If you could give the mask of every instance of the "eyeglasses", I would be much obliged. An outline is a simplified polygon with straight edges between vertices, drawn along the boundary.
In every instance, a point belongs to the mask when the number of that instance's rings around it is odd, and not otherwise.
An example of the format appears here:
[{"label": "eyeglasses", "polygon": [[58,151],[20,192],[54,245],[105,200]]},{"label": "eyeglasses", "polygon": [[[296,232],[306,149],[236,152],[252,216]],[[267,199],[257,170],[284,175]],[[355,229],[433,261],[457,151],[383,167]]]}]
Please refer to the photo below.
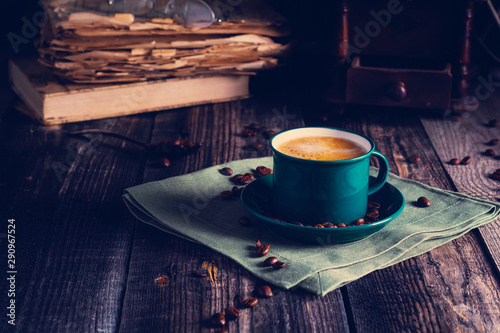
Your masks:
[{"label": "eyeglasses", "polygon": [[188,28],[205,28],[211,25],[216,21],[215,14],[211,7],[204,0],[171,0],[165,5],[158,4],[154,5],[156,0],[109,0],[107,1],[113,12],[122,12],[131,13],[135,15],[144,15],[153,12],[157,12],[160,16],[173,19],[180,24]]}]

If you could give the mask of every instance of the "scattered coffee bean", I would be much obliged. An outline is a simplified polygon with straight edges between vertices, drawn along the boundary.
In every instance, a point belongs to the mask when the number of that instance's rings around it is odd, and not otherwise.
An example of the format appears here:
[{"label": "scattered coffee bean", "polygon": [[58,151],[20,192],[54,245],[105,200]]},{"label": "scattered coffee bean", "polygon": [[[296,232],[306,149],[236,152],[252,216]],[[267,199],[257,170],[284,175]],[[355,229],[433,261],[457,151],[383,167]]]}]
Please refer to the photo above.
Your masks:
[{"label": "scattered coffee bean", "polygon": [[497,169],[494,173],[490,175],[490,178],[495,180],[500,181],[500,169]]},{"label": "scattered coffee bean", "polygon": [[245,226],[249,226],[253,223],[251,221],[248,217],[242,216],[244,217],[240,217],[239,220],[240,225]]},{"label": "scattered coffee bean", "polygon": [[308,227],[313,227],[313,226],[308,224],[304,224],[303,226]]},{"label": "scattered coffee bean", "polygon": [[194,274],[199,277],[207,277],[208,275],[208,274],[207,270],[203,269],[199,269],[195,271]]},{"label": "scattered coffee bean", "polygon": [[461,160],[461,164],[466,165],[468,165],[471,161],[472,160],[471,156],[467,156],[465,157]]},{"label": "scattered coffee bean", "polygon": [[273,264],[272,265],[273,268],[276,269],[281,269],[285,267],[285,263],[280,261],[278,261]]},{"label": "scattered coffee bean", "polygon": [[254,130],[248,128],[244,128],[241,133],[243,137],[247,137],[256,136],[258,131]]},{"label": "scattered coffee bean", "polygon": [[164,157],[161,159],[162,164],[166,167],[169,167],[170,165],[170,160]]},{"label": "scattered coffee bean", "polygon": [[168,276],[164,275],[162,275],[160,276],[155,279],[155,283],[161,285],[165,285],[169,280]]},{"label": "scattered coffee bean", "polygon": [[367,207],[369,208],[373,208],[378,209],[382,206],[379,203],[375,202],[368,202]]},{"label": "scattered coffee bean", "polygon": [[421,207],[429,207],[431,204],[429,200],[425,197],[419,197],[417,200],[417,204]]},{"label": "scattered coffee bean", "polygon": [[224,326],[226,322],[224,314],[220,313],[215,313],[211,318],[211,322],[213,326],[218,327]]},{"label": "scattered coffee bean", "polygon": [[273,296],[273,293],[270,287],[266,285],[264,285],[258,288],[258,294],[262,297],[269,298]]},{"label": "scattered coffee bean", "polygon": [[240,183],[244,185],[248,184],[249,183],[253,180],[253,176],[251,177],[247,175],[244,176],[240,179]]},{"label": "scattered coffee bean", "polygon": [[230,180],[235,183],[240,183],[241,179],[245,176],[242,174],[238,174],[234,176],[230,179]]},{"label": "scattered coffee bean", "polygon": [[221,191],[220,195],[222,198],[227,200],[233,197],[233,195],[232,191],[227,190],[222,192]]},{"label": "scattered coffee bean", "polygon": [[487,141],[487,145],[492,146],[493,146],[497,145],[500,141],[499,139],[491,139],[488,143]]},{"label": "scattered coffee bean", "polygon": [[220,172],[221,174],[227,176],[231,176],[233,174],[233,170],[232,169],[228,167],[225,167],[220,170]]},{"label": "scattered coffee bean", "polygon": [[358,226],[356,225],[362,225],[366,222],[365,221],[363,218],[359,218],[361,219],[358,219],[351,224]]},{"label": "scattered coffee bean", "polygon": [[410,157],[410,161],[417,164],[420,163],[422,162],[420,161],[422,161],[420,156],[415,154]]},{"label": "scattered coffee bean", "polygon": [[489,156],[493,156],[495,155],[495,151],[492,149],[487,149],[484,153],[484,155]]},{"label": "scattered coffee bean", "polygon": [[341,222],[342,223],[337,223],[337,227],[346,227],[346,224]]},{"label": "scattered coffee bean", "polygon": [[247,307],[253,307],[258,303],[258,299],[254,297],[249,297],[249,298],[245,300],[242,302],[242,306]]},{"label": "scattered coffee bean", "polygon": [[326,228],[336,228],[336,226],[330,222],[326,222],[322,224],[324,225],[323,226]]},{"label": "scattered coffee bean", "polygon": [[457,165],[460,164],[460,160],[457,158],[452,158],[449,162],[449,164],[453,165]]},{"label": "scattered coffee bean", "polygon": [[244,148],[243,146],[244,150],[246,148],[250,149],[259,150],[262,148],[263,144],[261,142],[257,141],[255,141],[248,143]]},{"label": "scattered coffee bean", "polygon": [[254,180],[255,178],[255,176],[251,173],[246,173],[244,176],[249,178],[250,180]]},{"label": "scattered coffee bean", "polygon": [[267,255],[269,253],[270,245],[271,244],[262,244],[264,245],[257,246],[256,251],[257,255],[262,257]]},{"label": "scattered coffee bean", "polygon": [[227,319],[232,320],[239,318],[241,314],[239,310],[237,308],[233,307],[227,307],[225,311],[225,315]]},{"label": "scattered coffee bean", "polygon": [[318,224],[314,225],[314,227],[319,228],[324,228],[323,224]]},{"label": "scattered coffee bean", "polygon": [[496,119],[493,119],[488,122],[488,127],[497,127],[498,123]]},{"label": "scattered coffee bean", "polygon": [[279,261],[277,257],[268,257],[264,262],[264,264],[268,266],[272,266],[275,263]]},{"label": "scattered coffee bean", "polygon": [[268,175],[273,173],[273,170],[264,166],[258,166],[256,169],[256,173],[258,177],[260,177]]}]

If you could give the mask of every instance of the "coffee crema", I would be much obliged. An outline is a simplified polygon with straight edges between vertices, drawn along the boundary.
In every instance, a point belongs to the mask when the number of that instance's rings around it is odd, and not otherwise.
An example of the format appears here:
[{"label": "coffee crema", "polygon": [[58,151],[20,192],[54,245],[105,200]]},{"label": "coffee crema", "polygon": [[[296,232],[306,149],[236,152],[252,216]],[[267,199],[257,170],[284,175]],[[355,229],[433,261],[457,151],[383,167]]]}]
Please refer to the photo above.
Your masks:
[{"label": "coffee crema", "polygon": [[293,157],[310,160],[320,160],[324,161],[343,160],[354,158],[366,154],[367,150],[361,145],[353,141],[343,138],[327,136],[309,136],[305,137],[295,138],[284,142],[275,148],[282,153]]}]

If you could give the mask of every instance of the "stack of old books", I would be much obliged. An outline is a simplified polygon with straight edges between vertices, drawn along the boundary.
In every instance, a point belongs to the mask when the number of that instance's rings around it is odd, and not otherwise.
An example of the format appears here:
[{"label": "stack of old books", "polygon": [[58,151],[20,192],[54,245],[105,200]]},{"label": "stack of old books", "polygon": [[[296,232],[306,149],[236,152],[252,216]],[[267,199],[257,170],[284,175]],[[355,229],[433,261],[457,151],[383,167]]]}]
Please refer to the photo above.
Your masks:
[{"label": "stack of old books", "polygon": [[[38,60],[44,68],[29,63],[25,60],[10,61],[11,80],[15,90],[44,123],[57,123],[115,116],[248,97],[248,77],[258,71],[275,67],[287,50],[286,37],[288,33],[288,27],[284,19],[269,8],[265,2],[258,1],[218,0],[207,4],[214,9],[214,20],[207,27],[192,27],[174,17],[164,16],[165,10],[172,2],[156,1],[146,10],[137,10],[137,3],[146,4],[150,2],[137,1],[131,13],[124,10],[117,12],[116,2],[104,0],[62,1],[58,0],[46,2],[46,13],[50,23],[44,26],[38,46],[40,56]],[[121,100],[124,95],[134,96],[141,101],[125,102]],[[31,82],[31,92],[26,80]],[[195,2],[201,0],[181,0]]]}]

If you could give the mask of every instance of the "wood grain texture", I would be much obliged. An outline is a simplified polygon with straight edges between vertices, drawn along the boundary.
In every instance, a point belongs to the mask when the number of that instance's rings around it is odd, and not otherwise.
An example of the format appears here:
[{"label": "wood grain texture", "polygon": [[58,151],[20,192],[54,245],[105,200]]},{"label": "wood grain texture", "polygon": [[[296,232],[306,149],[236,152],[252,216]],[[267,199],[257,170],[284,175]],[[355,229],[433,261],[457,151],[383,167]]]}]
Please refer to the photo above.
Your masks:
[{"label": "wood grain texture", "polygon": [[[152,124],[151,117],[141,117],[107,120],[61,127],[42,127],[16,115],[9,114],[1,125],[1,149],[4,160],[1,164],[2,185],[1,212],[3,221],[9,218],[16,219],[16,238],[17,288],[16,297],[17,309],[16,329],[20,332],[57,332],[80,331],[90,332],[115,331],[119,321],[122,298],[126,286],[124,277],[126,272],[135,220],[125,211],[121,196],[124,187],[141,183],[145,154],[136,148],[115,139],[98,141],[94,136],[90,142],[67,136],[64,131],[85,127],[105,128],[147,139],[147,130]],[[7,323],[2,319],[0,330],[7,331]],[[1,251],[2,262],[6,262],[5,251]]]},{"label": "wood grain texture", "polygon": [[[352,315],[352,328],[360,332],[446,332],[469,331],[487,332],[495,326],[499,319],[500,304],[496,303],[498,282],[490,265],[488,255],[481,247],[481,241],[473,231],[460,238],[424,254],[405,261],[388,268],[374,272],[346,286],[346,293]],[[360,107],[348,111],[345,115],[330,117],[329,121],[323,124],[356,130],[372,137],[376,144],[376,148],[388,158],[390,171],[403,177],[417,180],[423,183],[443,189],[453,190],[453,185],[443,174],[443,167],[424,128],[420,123],[418,115],[407,110],[386,110],[368,109]],[[411,163],[410,156],[418,154],[423,159],[421,163]],[[406,111],[404,117],[399,114]]]},{"label": "wood grain texture", "polygon": [[[238,294],[245,298],[255,295],[255,290],[262,282],[229,258],[201,245],[194,244],[159,231],[147,225],[139,224],[136,229],[120,328],[120,332],[164,331],[168,332],[193,331],[210,331],[209,319],[212,314],[224,311],[226,307],[233,305],[232,299]],[[253,122],[279,130],[302,125],[302,117],[299,111],[290,104],[252,99],[246,101],[218,104],[211,107],[197,107],[157,115],[151,141],[155,142],[174,137],[181,131],[187,131],[191,140],[205,143],[205,148],[199,153],[173,161],[169,169],[154,167],[154,161],[149,161],[144,176],[145,181],[159,180],[171,176],[199,170],[206,167],[238,159],[271,155],[267,145],[258,151],[247,147],[250,142],[260,140],[266,145],[262,137],[245,138],[241,136],[242,127]],[[231,332],[250,332],[349,331],[341,291],[336,291],[323,298],[300,291],[283,291],[273,287],[274,297],[260,300],[256,307],[242,311],[241,318],[228,324]],[[203,267],[208,262],[216,267],[215,284],[207,278],[193,276],[193,272]],[[166,274],[171,278],[167,286],[157,286],[153,280],[160,274]]]},{"label": "wood grain texture", "polygon": [[[487,99],[482,99],[479,109],[474,112],[463,113],[458,120],[447,113],[441,118],[422,118],[422,123],[428,134],[437,153],[441,163],[457,191],[479,198],[496,202],[500,201],[500,182],[488,177],[496,170],[500,168],[500,145],[490,146],[485,143],[495,138],[500,139],[500,127],[491,127],[487,125],[490,120],[500,120],[500,114],[498,110],[498,104],[500,100],[498,93],[492,93]],[[500,234],[499,230],[500,220],[496,219],[495,221],[479,228],[479,232],[498,271],[500,266]],[[470,165],[451,165],[447,162],[454,157],[461,159],[466,156],[472,156]],[[484,151],[489,148],[496,150],[496,156],[485,156]],[[455,143],[450,146],[450,142]]]}]

